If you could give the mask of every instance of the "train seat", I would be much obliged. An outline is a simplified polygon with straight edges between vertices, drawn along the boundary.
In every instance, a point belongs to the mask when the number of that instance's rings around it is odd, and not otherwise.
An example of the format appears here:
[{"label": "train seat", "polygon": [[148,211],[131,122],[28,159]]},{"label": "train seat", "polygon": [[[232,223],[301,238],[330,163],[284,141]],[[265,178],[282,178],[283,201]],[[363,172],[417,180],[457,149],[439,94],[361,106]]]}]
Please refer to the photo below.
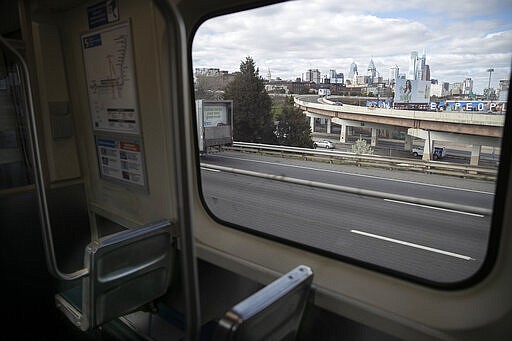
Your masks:
[{"label": "train seat", "polygon": [[221,318],[213,332],[213,341],[242,340],[291,340],[295,339],[307,303],[312,291],[313,272],[308,266],[300,265],[233,307]]},{"label": "train seat", "polygon": [[82,278],[81,285],[55,295],[55,301],[58,308],[78,327],[84,331],[92,329],[120,316],[124,315],[161,296],[167,291],[171,278],[173,260],[172,253],[170,221],[162,221],[139,228],[126,230],[101,238],[90,243],[85,249],[84,264],[88,271],[88,275]]}]

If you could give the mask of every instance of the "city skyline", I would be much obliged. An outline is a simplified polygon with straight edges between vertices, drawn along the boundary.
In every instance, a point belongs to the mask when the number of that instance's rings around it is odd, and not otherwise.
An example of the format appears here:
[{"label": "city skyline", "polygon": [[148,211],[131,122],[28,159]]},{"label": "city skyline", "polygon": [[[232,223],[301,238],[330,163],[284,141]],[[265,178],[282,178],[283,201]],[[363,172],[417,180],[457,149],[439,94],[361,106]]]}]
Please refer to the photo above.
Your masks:
[{"label": "city skyline", "polygon": [[377,70],[384,79],[388,78],[390,68],[398,65],[401,74],[407,73],[411,51],[426,52],[431,78],[450,83],[462,82],[468,77],[473,79],[475,92],[480,94],[487,87],[489,76],[488,68],[493,68],[491,87],[496,89],[500,79],[510,79],[510,66],[512,58],[512,26],[508,19],[512,14],[512,4],[491,0],[486,3],[453,1],[426,8],[414,1],[406,4],[395,1],[375,1],[371,3],[344,2],[340,4],[322,0],[314,2],[291,2],[212,19],[206,22],[199,28],[193,44],[193,67],[216,67],[231,72],[239,70],[240,62],[248,56],[253,57],[262,77],[269,68],[274,78],[294,80],[309,69],[319,69],[324,76],[332,69],[347,75],[353,61],[358,65],[359,74],[366,74],[366,67],[372,59]]}]

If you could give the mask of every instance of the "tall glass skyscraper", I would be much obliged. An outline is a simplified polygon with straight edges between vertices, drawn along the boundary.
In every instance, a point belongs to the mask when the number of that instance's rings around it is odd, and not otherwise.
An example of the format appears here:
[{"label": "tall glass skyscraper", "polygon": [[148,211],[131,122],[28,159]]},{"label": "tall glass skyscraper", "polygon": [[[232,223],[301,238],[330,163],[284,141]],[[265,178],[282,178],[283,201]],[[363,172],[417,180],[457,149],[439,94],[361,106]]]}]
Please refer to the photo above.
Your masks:
[{"label": "tall glass skyscraper", "polygon": [[350,64],[350,69],[348,75],[348,79],[352,80],[358,75],[357,66],[355,62],[352,62],[351,66]]},{"label": "tall glass skyscraper", "polygon": [[426,54],[424,49],[422,56],[419,56],[417,51],[412,51],[410,56],[408,73],[407,74],[407,79],[414,80],[430,80],[430,72],[429,67],[426,63]]}]

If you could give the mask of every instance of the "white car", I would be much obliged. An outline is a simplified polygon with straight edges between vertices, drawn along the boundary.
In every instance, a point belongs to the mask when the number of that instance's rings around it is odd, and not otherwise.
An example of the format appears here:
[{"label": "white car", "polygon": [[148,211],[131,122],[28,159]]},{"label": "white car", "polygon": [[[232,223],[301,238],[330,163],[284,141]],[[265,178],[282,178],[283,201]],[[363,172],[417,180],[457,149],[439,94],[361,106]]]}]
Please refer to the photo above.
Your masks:
[{"label": "white car", "polygon": [[322,140],[324,141],[317,141],[313,143],[314,148],[321,147],[319,148],[334,149],[335,147],[335,146],[332,142],[327,140]]}]

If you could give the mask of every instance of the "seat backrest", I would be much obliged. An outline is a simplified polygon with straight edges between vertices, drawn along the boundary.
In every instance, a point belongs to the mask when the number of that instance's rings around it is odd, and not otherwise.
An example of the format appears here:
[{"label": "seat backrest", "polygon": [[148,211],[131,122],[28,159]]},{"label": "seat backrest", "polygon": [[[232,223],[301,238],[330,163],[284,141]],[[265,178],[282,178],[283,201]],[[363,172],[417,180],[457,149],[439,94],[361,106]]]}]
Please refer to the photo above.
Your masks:
[{"label": "seat backrest", "polygon": [[[83,330],[91,329],[117,317],[124,315],[163,295],[167,290],[170,280],[172,256],[170,221],[163,221],[140,228],[120,232],[92,242],[86,247],[84,258],[85,267],[89,269],[89,275],[82,279],[82,300],[79,315],[70,316],[69,311],[64,313]],[[66,308],[66,304],[60,295],[58,298],[61,309]]]},{"label": "seat backrest", "polygon": [[229,310],[219,322],[213,337],[214,341],[229,340],[273,340],[294,339],[298,330],[303,314],[311,292],[311,286],[313,278],[313,273],[309,267],[301,265],[274,281]]}]

